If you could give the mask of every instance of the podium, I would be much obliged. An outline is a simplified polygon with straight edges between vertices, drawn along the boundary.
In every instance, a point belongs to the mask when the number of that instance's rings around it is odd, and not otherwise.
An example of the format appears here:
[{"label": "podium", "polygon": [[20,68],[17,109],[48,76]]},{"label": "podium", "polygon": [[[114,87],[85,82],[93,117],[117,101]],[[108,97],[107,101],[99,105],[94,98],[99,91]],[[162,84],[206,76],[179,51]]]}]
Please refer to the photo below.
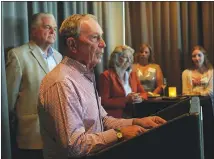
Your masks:
[{"label": "podium", "polygon": [[143,134],[142,135],[107,148],[97,153],[86,156],[85,159],[114,159],[118,158],[127,159],[155,159],[159,158],[168,159],[204,159],[203,136],[202,132],[203,125],[201,121],[201,115],[199,97],[194,97],[186,100],[182,103],[176,104],[165,109],[156,114],[168,120],[168,122]]},{"label": "podium", "polygon": [[171,99],[166,97],[165,99],[161,97],[156,97],[158,98],[149,98],[149,99],[144,101],[140,103],[137,103],[133,104],[133,117],[141,118],[142,117],[146,117],[156,113],[161,110],[166,108],[177,103],[183,102],[183,100],[185,100],[189,97],[182,97]]}]

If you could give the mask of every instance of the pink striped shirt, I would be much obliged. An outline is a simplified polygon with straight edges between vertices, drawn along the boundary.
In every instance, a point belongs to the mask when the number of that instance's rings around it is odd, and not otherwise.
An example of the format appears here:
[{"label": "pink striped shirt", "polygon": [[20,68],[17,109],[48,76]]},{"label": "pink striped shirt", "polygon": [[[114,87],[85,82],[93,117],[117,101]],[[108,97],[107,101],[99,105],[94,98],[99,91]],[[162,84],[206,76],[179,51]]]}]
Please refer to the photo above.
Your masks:
[{"label": "pink striped shirt", "polygon": [[41,84],[39,98],[39,113],[41,132],[44,143],[44,153],[45,159],[48,158],[53,159],[58,158],[79,157],[96,152],[117,142],[116,132],[112,129],[119,127],[130,125],[132,125],[132,119],[118,119],[108,116],[106,112],[101,105],[100,97],[97,96],[94,85],[94,73],[87,70],[86,66],[68,57],[64,57],[60,64],[55,67],[53,71],[46,75]]}]

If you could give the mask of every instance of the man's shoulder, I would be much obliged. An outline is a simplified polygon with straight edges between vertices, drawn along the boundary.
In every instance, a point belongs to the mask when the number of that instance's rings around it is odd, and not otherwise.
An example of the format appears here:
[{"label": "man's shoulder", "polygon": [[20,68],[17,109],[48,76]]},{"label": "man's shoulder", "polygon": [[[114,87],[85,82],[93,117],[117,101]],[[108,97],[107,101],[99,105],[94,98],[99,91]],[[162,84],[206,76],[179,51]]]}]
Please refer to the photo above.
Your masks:
[{"label": "man's shoulder", "polygon": [[42,80],[40,88],[41,87],[45,87],[42,89],[47,89],[53,85],[61,81],[63,81],[63,73],[64,75],[62,68],[61,69],[61,64],[58,64],[54,69],[47,74],[46,74]]},{"label": "man's shoulder", "polygon": [[76,81],[78,77],[77,78],[77,73],[78,75],[81,73],[79,73],[72,67],[69,68],[61,63],[59,64],[50,72],[44,77],[42,81],[41,86],[43,90],[47,90],[54,85],[61,83],[62,84],[66,84],[70,82]]},{"label": "man's shoulder", "polygon": [[74,80],[79,76],[81,76],[81,74],[77,69],[76,71],[75,67],[64,65],[66,64],[60,63],[53,69],[53,70],[46,75],[44,79],[55,79],[55,82],[58,82],[68,80],[68,79],[72,81],[73,80]]},{"label": "man's shoulder", "polygon": [[20,46],[18,46],[9,50],[9,54],[11,52],[16,53],[16,55],[22,54],[24,52],[28,50],[29,50],[29,43],[26,43]]}]

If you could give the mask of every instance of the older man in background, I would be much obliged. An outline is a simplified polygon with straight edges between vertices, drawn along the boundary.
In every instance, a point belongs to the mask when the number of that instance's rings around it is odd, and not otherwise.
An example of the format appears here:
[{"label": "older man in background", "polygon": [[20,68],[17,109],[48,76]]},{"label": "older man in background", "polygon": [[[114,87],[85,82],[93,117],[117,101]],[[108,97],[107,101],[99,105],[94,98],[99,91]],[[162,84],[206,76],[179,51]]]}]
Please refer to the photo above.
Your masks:
[{"label": "older man in background", "polygon": [[65,46],[65,57],[55,69],[44,77],[41,84],[39,98],[39,115],[41,131],[44,142],[44,153],[45,159],[66,159],[70,157],[79,157],[96,152],[117,142],[122,140],[126,140],[141,134],[152,127],[156,127],[166,122],[166,121],[157,116],[138,119],[118,119],[108,116],[106,112],[101,105],[101,101],[99,96],[95,87],[95,78],[93,69],[101,60],[104,49],[106,45],[102,37],[103,32],[95,17],[89,14],[84,15],[76,14],[65,19],[60,28],[60,33],[64,40]]},{"label": "older man in background", "polygon": [[50,46],[55,42],[56,38],[57,25],[55,19],[53,15],[48,13],[38,13],[33,15],[31,24],[31,28],[30,41],[23,45],[13,49],[9,51],[7,55],[6,70],[7,87],[8,95],[8,103],[10,114],[11,128],[14,128],[11,131],[15,132],[17,146],[19,146],[15,154],[13,151],[13,158],[22,159],[42,159],[43,157],[42,151],[43,147],[43,143],[41,138],[40,131],[38,115],[37,107],[39,86],[44,76],[49,72],[60,62],[62,58],[61,54]]}]

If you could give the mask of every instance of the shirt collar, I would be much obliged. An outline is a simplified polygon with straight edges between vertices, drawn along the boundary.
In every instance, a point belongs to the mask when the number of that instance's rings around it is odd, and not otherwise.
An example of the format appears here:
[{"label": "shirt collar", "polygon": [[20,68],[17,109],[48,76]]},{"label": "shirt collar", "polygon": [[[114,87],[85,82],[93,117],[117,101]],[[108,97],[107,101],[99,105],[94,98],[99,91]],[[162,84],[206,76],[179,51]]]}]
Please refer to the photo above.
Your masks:
[{"label": "shirt collar", "polygon": [[90,70],[83,64],[69,57],[65,56],[64,57],[62,61],[62,63],[68,65],[68,66],[72,66],[87,78],[91,81],[95,82],[93,81],[95,80],[94,77],[95,79],[94,74],[93,68],[92,70]]},{"label": "shirt collar", "polygon": [[71,65],[77,69],[79,71],[84,74],[93,73],[93,70],[89,70],[86,66],[86,65],[83,64],[78,61],[71,58],[67,56],[64,56],[63,61],[62,59],[62,63],[69,65]]},{"label": "shirt collar", "polygon": [[47,51],[47,56],[44,51],[41,51],[43,50],[39,47],[41,53],[43,57],[43,58],[47,58],[53,55],[53,51],[52,47],[49,47]]}]

